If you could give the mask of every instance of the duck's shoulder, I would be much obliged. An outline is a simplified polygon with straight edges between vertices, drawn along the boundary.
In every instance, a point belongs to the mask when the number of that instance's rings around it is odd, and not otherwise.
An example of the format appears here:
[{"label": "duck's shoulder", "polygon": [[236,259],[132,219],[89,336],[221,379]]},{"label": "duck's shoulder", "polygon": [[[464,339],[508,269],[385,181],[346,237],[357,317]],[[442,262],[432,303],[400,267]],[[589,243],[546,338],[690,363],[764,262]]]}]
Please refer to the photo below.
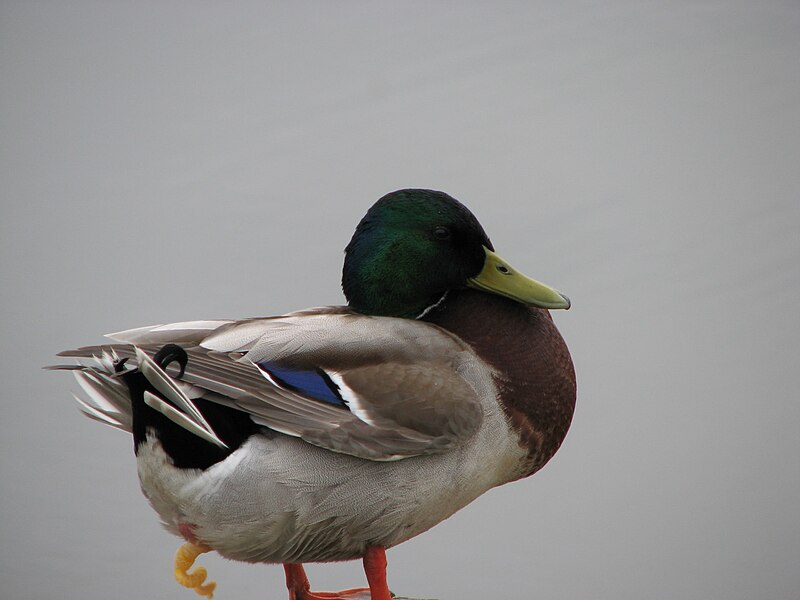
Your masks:
[{"label": "duck's shoulder", "polygon": [[333,367],[367,363],[379,364],[397,362],[407,364],[420,363],[457,364],[464,354],[472,354],[472,348],[456,335],[437,325],[423,321],[401,318],[365,315],[344,307],[335,306],[308,309],[279,316],[231,321],[206,334],[198,343],[205,349],[218,352],[245,352],[250,360],[257,361],[265,357],[290,364],[311,359],[321,365]]},{"label": "duck's shoulder", "polygon": [[366,315],[355,311],[346,306],[324,306],[300,310],[281,315],[230,320],[223,319],[180,322],[154,325],[116,332],[106,336],[115,341],[138,345],[154,345],[168,343],[196,345],[210,351],[230,353],[249,353],[250,359],[264,353],[274,360],[286,360],[329,353],[331,359],[352,356],[364,359],[368,356],[375,362],[397,360],[404,362],[447,361],[460,352],[471,352],[471,348],[456,335],[437,325],[420,320]]},{"label": "duck's shoulder", "polygon": [[502,408],[509,424],[517,434],[521,445],[527,449],[530,462],[528,475],[541,468],[557,451],[569,428],[575,407],[576,383],[573,365],[569,351],[548,310],[528,307],[495,295],[466,290],[450,294],[439,309],[431,312],[425,319],[450,331],[470,345],[479,358],[491,367],[498,392],[497,402]]}]

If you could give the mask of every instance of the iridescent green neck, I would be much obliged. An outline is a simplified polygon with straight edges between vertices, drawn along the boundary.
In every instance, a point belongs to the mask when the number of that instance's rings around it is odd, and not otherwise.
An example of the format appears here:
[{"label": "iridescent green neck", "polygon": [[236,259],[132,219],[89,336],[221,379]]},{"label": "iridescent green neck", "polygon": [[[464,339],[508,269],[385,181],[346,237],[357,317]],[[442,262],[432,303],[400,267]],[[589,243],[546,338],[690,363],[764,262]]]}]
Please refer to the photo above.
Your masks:
[{"label": "iridescent green neck", "polygon": [[[351,307],[360,312],[373,315],[414,318],[439,299],[447,289],[436,273],[419,271],[419,261],[414,259],[416,253],[407,248],[402,252],[397,251],[398,241],[391,236],[380,236],[379,244],[373,244],[373,236],[367,236],[353,246],[346,262],[343,278],[343,286]],[[381,250],[369,249],[376,246]],[[425,249],[419,248],[420,253]]]}]

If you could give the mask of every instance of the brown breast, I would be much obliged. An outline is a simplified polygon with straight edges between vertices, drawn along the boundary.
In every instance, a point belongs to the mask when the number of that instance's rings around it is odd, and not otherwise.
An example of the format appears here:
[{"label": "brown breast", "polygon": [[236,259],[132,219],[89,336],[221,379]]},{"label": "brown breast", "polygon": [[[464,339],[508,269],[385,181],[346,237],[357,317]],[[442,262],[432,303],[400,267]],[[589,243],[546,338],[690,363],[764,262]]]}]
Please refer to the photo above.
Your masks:
[{"label": "brown breast", "polygon": [[569,352],[548,311],[524,306],[516,302],[494,295],[471,290],[452,292],[438,308],[425,316],[425,320],[441,326],[454,333],[471,345],[479,356],[497,370],[496,382],[499,392],[499,401],[513,430],[519,435],[520,444],[529,451],[530,468],[523,476],[532,474],[546,464],[559,448],[571,423],[575,405],[576,393],[575,373]]}]

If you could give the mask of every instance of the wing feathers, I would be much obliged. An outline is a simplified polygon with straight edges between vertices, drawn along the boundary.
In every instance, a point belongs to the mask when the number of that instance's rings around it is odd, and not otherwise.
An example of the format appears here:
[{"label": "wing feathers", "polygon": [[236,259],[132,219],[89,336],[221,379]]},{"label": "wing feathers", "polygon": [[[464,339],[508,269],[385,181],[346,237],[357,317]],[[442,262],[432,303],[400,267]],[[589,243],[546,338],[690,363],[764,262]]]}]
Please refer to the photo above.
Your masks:
[{"label": "wing feathers", "polygon": [[232,322],[225,320],[208,320],[204,321],[192,321],[141,327],[108,334],[105,336],[115,341],[139,345],[148,344],[162,345],[168,343],[189,343],[196,344],[209,335],[209,333]]},{"label": "wing feathers", "polygon": [[200,425],[191,418],[149,391],[144,391],[144,400],[145,404],[158,411],[175,423],[194,434],[211,443],[223,448],[227,448],[227,445],[214,434],[212,430],[206,428]]},{"label": "wing feathers", "polygon": [[134,345],[134,349],[139,365],[139,369],[155,388],[169,400],[186,413],[199,424],[210,430],[210,427],[203,416],[187,396],[167,373],[139,348]]},{"label": "wing feathers", "polygon": [[[308,312],[278,317],[231,321],[198,321],[146,327],[116,333],[109,336],[127,343],[65,351],[59,355],[81,359],[94,358],[100,366],[77,367],[76,375],[89,400],[81,401],[81,409],[92,418],[122,429],[130,429],[130,402],[125,385],[111,372],[117,360],[134,358],[140,370],[162,396],[146,393],[145,402],[184,428],[217,445],[225,447],[192,399],[201,398],[247,412],[255,423],[334,451],[374,460],[390,460],[445,450],[472,436],[484,418],[480,402],[471,386],[457,374],[475,357],[468,346],[441,328],[417,321],[357,315],[341,309],[327,309],[320,313]],[[187,351],[188,361],[183,378],[177,380],[151,358],[164,343],[178,343]],[[320,381],[341,398],[346,406],[332,403]],[[262,369],[254,363],[265,361]]]},{"label": "wing feathers", "polygon": [[139,369],[152,385],[168,400],[174,403],[180,411],[174,408],[150,392],[145,392],[145,403],[157,410],[181,426],[222,448],[227,448],[226,444],[218,438],[209,424],[194,404],[169,375],[144,352],[140,348],[133,346],[139,365]]}]

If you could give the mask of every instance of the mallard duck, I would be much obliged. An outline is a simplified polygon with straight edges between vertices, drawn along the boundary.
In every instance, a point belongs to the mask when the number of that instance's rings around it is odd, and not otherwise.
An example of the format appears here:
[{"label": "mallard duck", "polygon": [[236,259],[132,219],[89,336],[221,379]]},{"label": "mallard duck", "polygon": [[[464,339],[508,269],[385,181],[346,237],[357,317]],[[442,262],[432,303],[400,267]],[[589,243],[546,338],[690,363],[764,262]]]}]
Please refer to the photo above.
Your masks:
[{"label": "mallard duck", "polygon": [[[275,317],[184,322],[143,327],[108,335],[116,343],[61,352],[60,356],[79,358],[79,364],[55,367],[73,371],[86,397],[77,399],[85,415],[132,434],[141,488],[167,530],[185,540],[175,559],[177,581],[211,598],[214,588],[202,566],[190,571],[197,555],[211,550],[238,562],[283,563],[290,600],[346,599],[367,596],[375,600],[390,600],[384,551],[432,528],[491,488],[534,474],[555,454],[567,433],[574,410],[576,387],[571,358],[548,310],[570,308],[568,297],[520,273],[499,257],[479,222],[465,206],[443,192],[407,188],[386,195],[368,210],[346,248],[342,283],[348,306],[311,309]],[[362,559],[369,587],[335,592],[312,592],[302,563]]]}]

